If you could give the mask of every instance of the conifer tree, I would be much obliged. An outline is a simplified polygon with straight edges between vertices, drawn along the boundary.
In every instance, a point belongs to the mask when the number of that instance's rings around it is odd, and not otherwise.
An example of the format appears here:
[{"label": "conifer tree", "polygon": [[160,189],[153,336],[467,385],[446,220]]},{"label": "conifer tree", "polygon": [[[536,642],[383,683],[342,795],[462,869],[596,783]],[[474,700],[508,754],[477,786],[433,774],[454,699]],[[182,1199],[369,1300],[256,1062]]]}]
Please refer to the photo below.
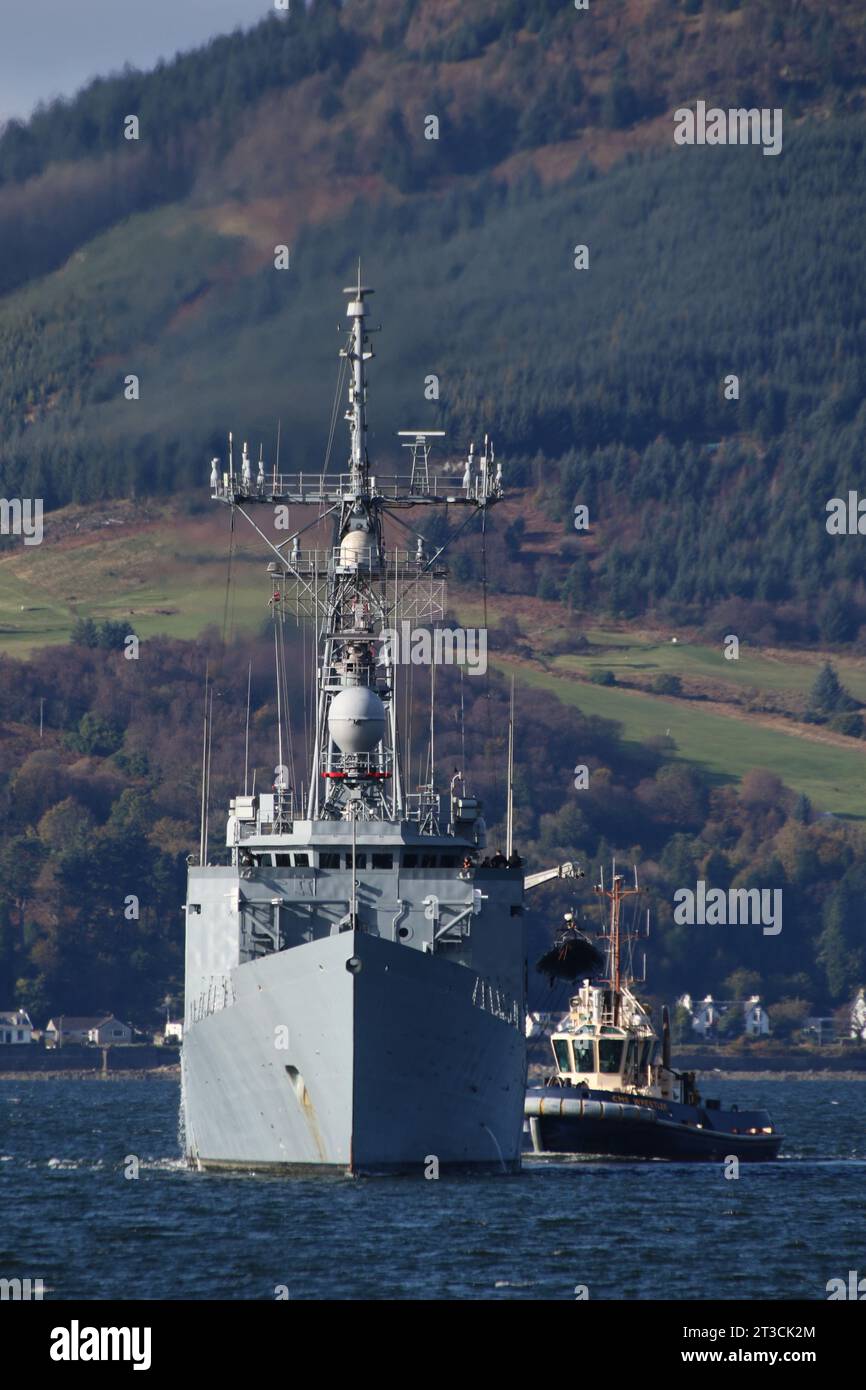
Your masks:
[{"label": "conifer tree", "polygon": [[856,703],[842,685],[831,663],[825,663],[815,680],[810,692],[808,706],[811,711],[826,716],[856,708]]}]

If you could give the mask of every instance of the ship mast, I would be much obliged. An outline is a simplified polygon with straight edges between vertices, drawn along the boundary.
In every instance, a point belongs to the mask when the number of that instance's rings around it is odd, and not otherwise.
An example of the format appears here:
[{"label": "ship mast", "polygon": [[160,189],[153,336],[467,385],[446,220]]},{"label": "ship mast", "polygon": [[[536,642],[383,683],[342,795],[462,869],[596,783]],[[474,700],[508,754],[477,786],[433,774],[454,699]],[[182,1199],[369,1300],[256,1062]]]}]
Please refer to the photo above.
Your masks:
[{"label": "ship mast", "polygon": [[623,983],[622,966],[622,936],[621,919],[622,905],[625,899],[639,895],[641,891],[635,873],[635,887],[625,889],[623,875],[616,873],[614,868],[611,889],[605,889],[603,880],[595,888],[595,892],[609,901],[610,907],[608,938],[608,975],[606,981],[611,991],[613,1018],[614,1025],[619,1025]]},{"label": "ship mast", "polygon": [[[242,473],[236,475],[230,448],[227,472],[220,472],[220,459],[211,461],[212,497],[240,511],[275,557],[271,564],[274,616],[282,622],[289,594],[294,595],[296,615],[316,618],[319,634],[315,727],[306,805],[307,819],[416,819],[420,825],[435,829],[438,799],[432,786],[413,797],[404,795],[399,754],[395,682],[397,657],[387,636],[405,619],[430,623],[444,616],[444,569],[439,561],[449,542],[428,555],[420,532],[414,551],[386,547],[384,520],[395,509],[434,505],[465,507],[472,515],[495,503],[502,495],[501,471],[487,435],[482,456],[476,458],[472,444],[467,459],[444,474],[432,473],[428,465],[431,439],[442,437],[439,431],[414,430],[412,476],[373,477],[368,456],[366,364],[373,356],[366,327],[366,300],[374,291],[362,284],[360,261],[356,284],[346,287],[349,333],[340,354],[350,365],[346,418],[350,436],[348,472],[284,474],[268,470],[261,455],[254,479],[244,444]],[[275,544],[251,517],[252,503],[314,506],[319,510],[310,527],[330,516],[333,529],[330,549],[303,550],[299,543],[305,527]]]},{"label": "ship mast", "polygon": [[350,422],[352,483],[356,496],[368,495],[369,469],[366,446],[366,383],[365,362],[373,356],[366,333],[364,323],[366,314],[365,297],[375,292],[361,285],[361,269],[359,260],[357,286],[344,288],[343,293],[350,296],[346,313],[352,322],[351,347],[341,350],[341,355],[349,357],[352,363],[352,381],[349,392],[349,409],[345,417]]}]

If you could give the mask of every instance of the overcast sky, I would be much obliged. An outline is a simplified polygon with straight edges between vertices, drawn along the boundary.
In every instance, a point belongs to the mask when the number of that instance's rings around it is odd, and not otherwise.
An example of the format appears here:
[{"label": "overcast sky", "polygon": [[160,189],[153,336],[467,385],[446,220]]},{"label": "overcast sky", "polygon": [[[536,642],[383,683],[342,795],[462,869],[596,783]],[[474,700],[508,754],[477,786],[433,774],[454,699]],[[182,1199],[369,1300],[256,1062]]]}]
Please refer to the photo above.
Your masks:
[{"label": "overcast sky", "polygon": [[247,28],[271,11],[274,0],[0,0],[0,122],[12,116],[26,117],[40,100],[74,93],[92,77],[119,70],[127,61],[139,68],[149,68],[161,57],[168,58],[240,25]]}]

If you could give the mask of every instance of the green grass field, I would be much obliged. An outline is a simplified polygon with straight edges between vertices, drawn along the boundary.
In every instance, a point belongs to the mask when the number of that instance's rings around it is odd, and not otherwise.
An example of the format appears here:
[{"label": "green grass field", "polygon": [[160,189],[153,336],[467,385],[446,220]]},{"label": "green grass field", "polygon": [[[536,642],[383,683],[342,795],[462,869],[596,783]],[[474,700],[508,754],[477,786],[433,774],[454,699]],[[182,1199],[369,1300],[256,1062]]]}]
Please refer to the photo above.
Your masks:
[{"label": "green grass field", "polygon": [[[228,542],[224,519],[217,517],[203,524],[161,522],[137,533],[125,527],[84,538],[78,546],[48,545],[5,551],[0,558],[0,651],[22,657],[38,646],[67,642],[78,617],[90,617],[97,620],[129,618],[130,625],[142,638],[161,634],[189,640],[210,626],[224,627]],[[267,559],[244,535],[237,535],[227,625],[230,630],[254,630],[266,615],[270,586],[265,571]]]},{"label": "green grass field", "polygon": [[679,758],[696,764],[718,781],[737,781],[751,768],[762,767],[778,775],[787,785],[807,795],[816,807],[845,817],[866,817],[866,743],[852,742],[850,748],[817,743],[754,723],[704,711],[700,706],[681,700],[667,700],[633,691],[582,683],[531,669],[498,657],[492,664],[504,672],[516,672],[518,684],[547,690],[564,703],[588,713],[620,721],[627,739],[638,744],[651,737],[669,734],[675,741]]},{"label": "green grass field", "polygon": [[[516,671],[519,683],[548,690],[564,703],[621,722],[626,739],[637,743],[670,733],[680,757],[701,767],[716,780],[738,780],[752,767],[768,768],[822,809],[850,817],[866,816],[866,742],[840,746],[819,743],[751,721],[708,710],[695,701],[663,699],[644,692],[590,684],[584,679],[597,669],[610,669],[622,679],[649,677],[662,672],[699,677],[732,686],[800,693],[810,688],[821,654],[777,659],[743,646],[739,662],[726,661],[720,651],[701,644],[661,642],[626,632],[598,628],[585,633],[592,646],[585,654],[552,657],[549,674],[499,656],[493,664],[505,671]],[[8,550],[0,553],[0,651],[24,657],[35,647],[67,641],[78,617],[126,619],[143,638],[161,634],[189,640],[211,626],[224,628],[228,543],[226,516],[218,511],[194,518],[168,514],[143,528],[108,527],[68,542]],[[261,544],[238,522],[227,630],[254,632],[268,613],[269,586]],[[866,670],[862,661],[845,657],[835,662],[842,680],[854,694],[866,701]],[[549,621],[541,619],[528,638],[539,653],[564,631],[560,612],[551,605]],[[457,599],[456,620],[467,625],[481,623],[482,605]],[[491,596],[488,617],[494,627],[509,606],[500,596]]]},{"label": "green grass field", "polygon": [[[676,643],[639,640],[626,633],[594,629],[585,633],[591,644],[605,650],[555,657],[551,663],[555,669],[589,673],[598,669],[610,669],[617,675],[649,678],[664,673],[676,674],[685,680],[691,677],[727,684],[737,689],[752,688],[805,694],[810,689],[821,663],[819,654],[813,659],[799,653],[781,659],[767,656],[745,644],[741,645],[738,660],[727,660],[721,649],[680,640]],[[866,661],[844,657],[832,659],[842,681],[857,698],[866,700]]]},{"label": "green grass field", "polygon": [[[547,690],[565,704],[621,722],[625,737],[634,744],[669,734],[675,741],[679,758],[694,763],[717,781],[738,781],[751,768],[760,767],[774,772],[790,787],[808,796],[816,808],[851,818],[866,817],[866,742],[852,740],[845,747],[803,738],[793,725],[791,733],[703,708],[700,702],[661,698],[642,691],[590,684],[586,679],[596,670],[610,669],[621,680],[647,680],[661,673],[704,678],[719,686],[718,698],[734,697],[745,688],[788,693],[807,693],[824,658],[821,653],[792,653],[781,659],[741,645],[739,661],[727,661],[720,650],[699,643],[660,641],[625,631],[597,628],[584,632],[591,645],[586,653],[549,657],[550,672],[542,672],[509,657],[496,657],[491,664],[506,673],[515,672],[519,684]],[[550,620],[529,621],[516,612],[527,641],[540,653],[558,638],[567,635],[556,609],[550,606]],[[854,695],[866,701],[866,664],[861,659],[832,657],[841,680]],[[482,623],[483,607],[476,602],[457,602],[453,607],[458,620],[466,625]],[[510,608],[509,601],[496,594],[488,603],[488,619],[493,628]]]}]

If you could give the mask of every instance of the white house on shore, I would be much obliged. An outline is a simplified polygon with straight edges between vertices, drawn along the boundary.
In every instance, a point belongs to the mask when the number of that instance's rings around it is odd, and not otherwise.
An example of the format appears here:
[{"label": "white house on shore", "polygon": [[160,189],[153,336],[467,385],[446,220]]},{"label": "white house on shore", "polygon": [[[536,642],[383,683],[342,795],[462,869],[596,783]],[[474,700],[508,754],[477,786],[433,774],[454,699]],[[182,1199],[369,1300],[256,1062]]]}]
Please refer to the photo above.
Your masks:
[{"label": "white house on shore", "polygon": [[65,1045],[80,1045],[89,1043],[101,1045],[114,1044],[129,1044],[132,1040],[132,1028],[111,1015],[101,1015],[91,1017],[59,1016],[50,1020],[45,1030],[45,1042],[47,1047],[59,1047]]},{"label": "white house on shore", "polygon": [[677,1000],[677,1005],[689,1015],[692,1029],[705,1040],[714,1036],[720,1021],[732,1011],[741,1011],[743,1016],[743,1034],[752,1037],[768,1036],[770,1032],[769,1017],[758,994],[743,1000],[714,1000],[710,994],[695,1004],[689,994],[685,994]]},{"label": "white house on shore", "polygon": [[110,1015],[100,1020],[89,1030],[88,1041],[94,1044],[126,1044],[131,1043],[133,1035],[133,1027]]},{"label": "white house on shore", "polygon": [[866,1042],[866,991],[860,987],[851,1007],[850,1026],[850,1037]]},{"label": "white house on shore", "polygon": [[0,1044],[30,1044],[33,1039],[33,1026],[27,1012],[21,1009],[9,1012],[0,1012]]}]

